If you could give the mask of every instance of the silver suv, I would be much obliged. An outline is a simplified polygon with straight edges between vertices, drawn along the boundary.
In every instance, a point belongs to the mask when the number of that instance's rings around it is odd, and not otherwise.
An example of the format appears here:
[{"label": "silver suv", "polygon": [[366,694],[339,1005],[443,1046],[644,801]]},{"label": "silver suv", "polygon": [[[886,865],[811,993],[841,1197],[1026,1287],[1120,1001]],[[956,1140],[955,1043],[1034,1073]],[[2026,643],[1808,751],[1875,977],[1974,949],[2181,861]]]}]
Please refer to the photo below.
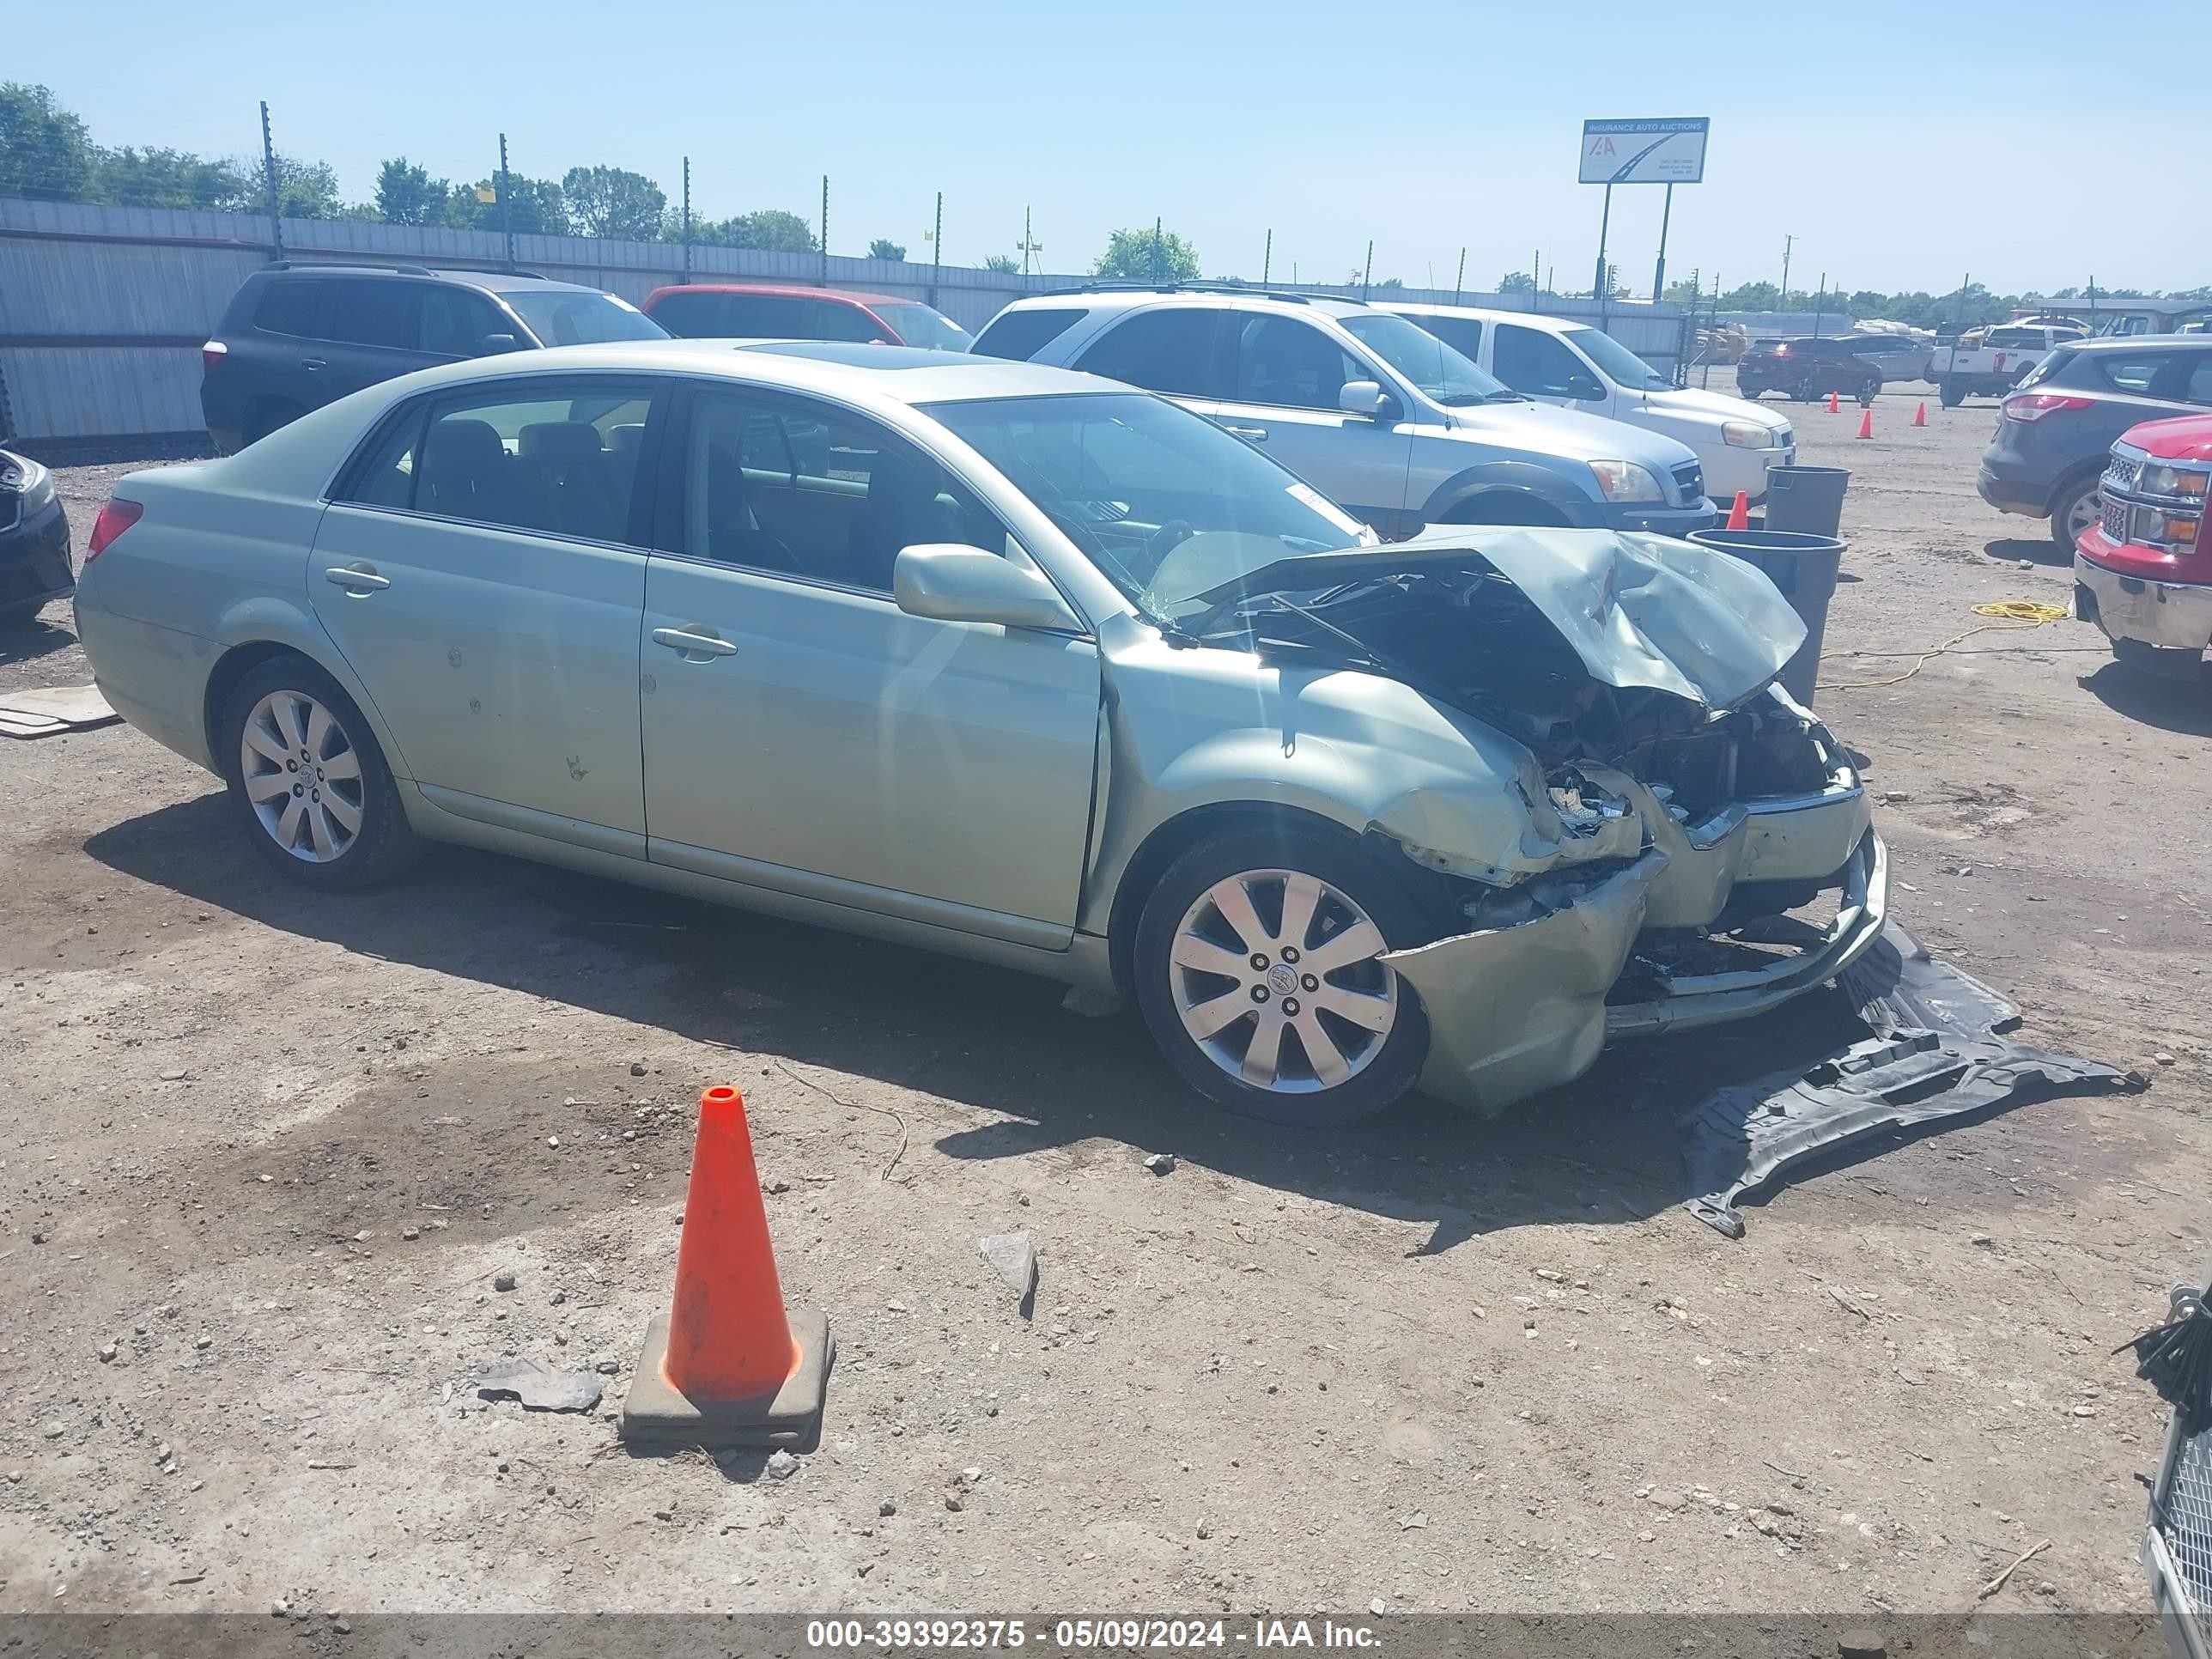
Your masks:
[{"label": "silver suv", "polygon": [[1406,319],[1352,301],[1246,289],[1099,287],[1022,299],[1001,312],[975,342],[975,353],[1077,368],[1162,393],[1255,444],[1388,537],[1407,536],[1424,524],[1514,524],[1687,533],[1717,521],[1695,453],[1678,441],[1613,421],[1553,408],[1525,398]]}]

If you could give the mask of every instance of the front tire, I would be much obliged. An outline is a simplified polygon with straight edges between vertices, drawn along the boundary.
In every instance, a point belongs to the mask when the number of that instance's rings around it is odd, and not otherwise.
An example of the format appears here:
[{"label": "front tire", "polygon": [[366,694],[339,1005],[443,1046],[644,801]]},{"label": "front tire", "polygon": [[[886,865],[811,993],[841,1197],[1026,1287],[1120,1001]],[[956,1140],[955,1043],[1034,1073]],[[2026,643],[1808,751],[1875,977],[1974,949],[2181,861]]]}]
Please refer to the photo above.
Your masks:
[{"label": "front tire", "polygon": [[329,675],[304,658],[288,653],[248,669],[227,699],[218,738],[232,809],[244,832],[262,856],[286,875],[313,888],[341,891],[373,885],[397,874],[420,856],[420,844],[408,823],[391,773],[366,720],[350,697]]},{"label": "front tire", "polygon": [[1857,400],[1863,408],[1871,407],[1882,387],[1882,382],[1878,379],[1869,379],[1861,383],[1856,394]]},{"label": "front tire", "polygon": [[1964,402],[1967,393],[1962,383],[1946,380],[1939,382],[1939,400],[1942,407],[1948,409],[1960,407]]},{"label": "front tire", "polygon": [[1426,1054],[1429,1029],[1418,997],[1380,958],[1386,951],[1426,938],[1410,882],[1401,884],[1347,834],[1292,823],[1231,830],[1201,842],[1176,859],[1148,898],[1139,923],[1132,959],[1138,1003],[1154,1039],[1176,1072],[1203,1094],[1235,1112],[1289,1126],[1322,1128],[1351,1124],[1383,1109],[1413,1088]]},{"label": "front tire", "polygon": [[2051,538],[2061,551],[2070,556],[2075,550],[2079,536],[2097,522],[2101,509],[2099,476],[2094,474],[2066,484],[2054,498],[2050,520]]}]

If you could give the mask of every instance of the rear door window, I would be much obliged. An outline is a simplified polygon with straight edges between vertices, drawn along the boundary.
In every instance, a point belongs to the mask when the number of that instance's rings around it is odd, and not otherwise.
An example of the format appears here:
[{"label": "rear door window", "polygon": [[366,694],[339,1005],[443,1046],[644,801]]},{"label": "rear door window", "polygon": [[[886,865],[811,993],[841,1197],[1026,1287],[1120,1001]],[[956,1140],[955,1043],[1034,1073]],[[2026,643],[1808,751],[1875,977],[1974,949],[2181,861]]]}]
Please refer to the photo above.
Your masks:
[{"label": "rear door window", "polygon": [[2137,395],[2148,395],[2169,359],[2165,353],[2134,352],[2100,355],[2095,363],[2101,378],[2113,389]]},{"label": "rear door window", "polygon": [[2193,355],[2189,361],[2188,373],[2178,393],[2182,400],[2201,405],[2212,405],[2212,353]]},{"label": "rear door window", "polygon": [[986,327],[971,347],[974,353],[1013,361],[1027,361],[1089,313],[1081,307],[1004,311]]},{"label": "rear door window", "polygon": [[412,351],[417,350],[422,328],[422,301],[425,285],[397,278],[350,277],[325,281],[318,330],[319,337],[336,342]]},{"label": "rear door window", "polygon": [[314,333],[322,284],[311,279],[279,279],[270,283],[256,305],[252,324],[257,330],[294,337],[312,337]]},{"label": "rear door window", "polygon": [[1199,397],[1219,396],[1212,362],[1217,327],[1224,313],[1211,307],[1167,307],[1144,309],[1112,325],[1073,365],[1079,369],[1155,392]]}]

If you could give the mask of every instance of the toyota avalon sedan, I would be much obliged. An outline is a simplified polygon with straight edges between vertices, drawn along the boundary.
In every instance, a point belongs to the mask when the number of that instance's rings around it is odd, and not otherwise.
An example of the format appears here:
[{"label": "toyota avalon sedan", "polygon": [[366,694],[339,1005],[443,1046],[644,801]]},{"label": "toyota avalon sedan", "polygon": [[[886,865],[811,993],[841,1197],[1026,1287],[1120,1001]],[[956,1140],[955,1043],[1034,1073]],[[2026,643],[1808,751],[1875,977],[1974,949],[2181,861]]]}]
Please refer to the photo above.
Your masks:
[{"label": "toyota avalon sedan", "polygon": [[[1389,546],[1254,447],[1164,400],[1072,371],[896,347],[669,341],[563,349],[424,370],[319,409],[227,459],[131,474],[98,516],[76,617],[102,691],[131,723],[226,780],[236,833],[279,872],[317,889],[351,888],[397,876],[427,842],[461,842],[1127,994],[1173,1067],[1215,1101],[1279,1122],[1341,1123],[1415,1086],[1490,1111],[1583,1073],[1608,1037],[1748,1016],[1827,981],[1875,939],[1885,906],[1884,858],[1850,753],[1772,684],[1803,630],[1765,576],[1680,542],[1611,532],[1454,527]],[[1836,889],[1832,920],[1799,951],[1695,973],[1668,941],[1802,904]]]}]

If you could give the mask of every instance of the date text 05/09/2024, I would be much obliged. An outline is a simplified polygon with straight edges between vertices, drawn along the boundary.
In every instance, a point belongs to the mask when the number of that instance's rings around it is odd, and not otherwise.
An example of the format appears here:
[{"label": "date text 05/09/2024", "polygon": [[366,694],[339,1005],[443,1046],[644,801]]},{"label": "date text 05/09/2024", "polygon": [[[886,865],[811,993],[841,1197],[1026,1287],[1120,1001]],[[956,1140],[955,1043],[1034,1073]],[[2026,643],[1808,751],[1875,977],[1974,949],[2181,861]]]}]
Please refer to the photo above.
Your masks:
[{"label": "date text 05/09/2024", "polygon": [[1367,1626],[1320,1620],[1254,1617],[1237,1623],[1219,1619],[1122,1617],[1036,1619],[967,1617],[919,1619],[833,1619],[808,1620],[805,1637],[810,1648],[884,1652],[911,1652],[1026,1648],[1030,1643],[1070,1651],[1176,1651],[1243,1648],[1257,1650],[1328,1649],[1376,1652],[1381,1644],[1378,1634]]}]

